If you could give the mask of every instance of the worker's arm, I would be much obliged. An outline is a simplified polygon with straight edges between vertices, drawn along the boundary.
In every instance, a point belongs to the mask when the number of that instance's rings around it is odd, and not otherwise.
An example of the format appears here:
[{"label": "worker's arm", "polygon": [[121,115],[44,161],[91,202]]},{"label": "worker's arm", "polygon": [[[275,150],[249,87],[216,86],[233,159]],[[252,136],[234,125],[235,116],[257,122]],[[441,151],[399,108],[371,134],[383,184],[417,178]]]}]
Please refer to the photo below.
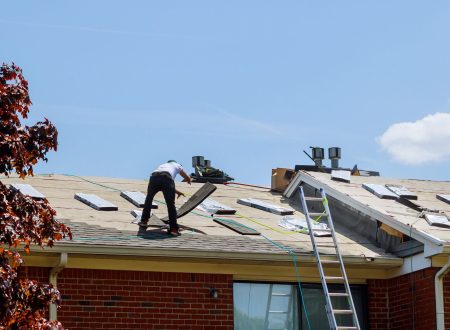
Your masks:
[{"label": "worker's arm", "polygon": [[181,170],[180,174],[183,178],[183,182],[188,182],[186,183],[191,184],[191,179],[189,175],[188,176],[184,170]]},{"label": "worker's arm", "polygon": [[[181,169],[180,174],[183,178],[183,182],[188,182],[186,183],[191,184],[191,179],[189,175],[188,176],[184,170],[182,170]],[[175,188],[176,195],[177,193],[177,198],[179,198],[181,196],[185,197],[185,194],[181,192],[176,189]]]},{"label": "worker's arm", "polygon": [[185,194],[184,193],[179,191],[180,190],[175,189],[175,191],[177,195],[177,199],[181,196],[185,197]]}]

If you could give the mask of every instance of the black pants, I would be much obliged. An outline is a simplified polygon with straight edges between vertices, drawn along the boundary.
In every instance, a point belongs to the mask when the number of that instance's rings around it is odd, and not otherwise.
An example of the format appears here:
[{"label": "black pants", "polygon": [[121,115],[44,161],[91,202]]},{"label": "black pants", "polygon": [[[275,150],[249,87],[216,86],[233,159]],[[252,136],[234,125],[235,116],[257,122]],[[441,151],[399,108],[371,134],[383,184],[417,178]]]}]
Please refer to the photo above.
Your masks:
[{"label": "black pants", "polygon": [[178,229],[177,218],[177,213],[175,205],[175,184],[169,173],[162,172],[164,173],[153,174],[150,178],[145,202],[141,220],[143,222],[147,222],[150,217],[150,212],[153,201],[153,199],[157,192],[162,191],[164,196],[165,201],[167,206],[169,221],[170,230]]}]

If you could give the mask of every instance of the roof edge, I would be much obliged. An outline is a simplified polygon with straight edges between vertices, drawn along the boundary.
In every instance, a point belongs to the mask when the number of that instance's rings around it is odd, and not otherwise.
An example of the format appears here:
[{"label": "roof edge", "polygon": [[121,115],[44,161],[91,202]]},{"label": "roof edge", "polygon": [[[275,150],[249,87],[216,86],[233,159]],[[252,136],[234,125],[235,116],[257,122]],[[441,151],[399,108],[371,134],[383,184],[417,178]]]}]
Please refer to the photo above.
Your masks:
[{"label": "roof edge", "polygon": [[[203,251],[183,249],[172,249],[132,247],[101,245],[91,245],[87,246],[83,244],[63,244],[59,243],[50,249],[35,251],[31,250],[38,255],[40,251],[48,254],[61,253],[112,256],[145,257],[163,257],[179,259],[217,260],[238,262],[242,261],[249,264],[258,264],[266,262],[278,262],[291,264],[293,261],[292,255],[285,253],[244,253],[211,251]],[[382,266],[391,267],[397,267],[403,265],[403,259],[394,256],[374,258],[366,258],[359,256],[342,256],[346,265],[354,265],[372,267],[378,267]],[[312,252],[310,253],[298,253],[296,262],[304,264],[316,264],[316,260]]]},{"label": "roof edge", "polygon": [[442,249],[445,242],[438,238],[424,232],[399,223],[393,220],[389,216],[371,208],[356,200],[342,193],[309,175],[307,172],[301,171],[299,175],[300,182],[304,182],[318,189],[323,188],[328,195],[336,199],[353,208],[370,216],[411,237],[423,243],[432,243],[435,247],[439,247]]}]

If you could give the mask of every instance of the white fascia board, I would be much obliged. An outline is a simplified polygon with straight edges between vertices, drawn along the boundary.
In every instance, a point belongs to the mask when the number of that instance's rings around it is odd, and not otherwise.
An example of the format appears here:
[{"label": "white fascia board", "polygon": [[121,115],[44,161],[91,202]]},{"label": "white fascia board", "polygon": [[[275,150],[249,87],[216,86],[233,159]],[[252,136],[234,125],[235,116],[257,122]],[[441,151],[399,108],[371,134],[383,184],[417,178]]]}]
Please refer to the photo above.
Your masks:
[{"label": "white fascia board", "polygon": [[291,181],[283,193],[283,196],[289,198],[296,192],[301,182],[301,171],[298,171],[294,178]]},{"label": "white fascia board", "polygon": [[432,262],[431,258],[428,258],[425,253],[422,253],[407,257],[404,258],[403,266],[395,269],[390,273],[390,277],[396,277],[415,272],[424,269],[432,267]]},{"label": "white fascia board", "polygon": [[445,246],[432,244],[430,243],[424,243],[424,252],[425,257],[429,257],[446,252]]},{"label": "white fascia board", "polygon": [[431,244],[436,246],[437,250],[442,251],[443,245],[445,242],[438,238],[419,230],[405,225],[394,220],[389,216],[371,208],[356,200],[344,194],[317,180],[308,174],[304,172],[299,171],[299,181],[303,182],[317,189],[323,188],[328,195],[338,200],[344,204],[353,208],[358,211],[363,213],[386,224],[391,227],[427,245],[426,243]]},{"label": "white fascia board", "polygon": [[[38,253],[67,253],[72,254],[99,255],[118,257],[118,256],[131,257],[165,257],[179,259],[179,258],[213,260],[244,261],[249,264],[261,264],[261,262],[279,262],[292,263],[292,256],[287,253],[243,253],[210,251],[201,251],[174,249],[132,247],[108,245],[87,245],[83,243],[74,243],[64,244],[64,242],[59,242],[50,249],[43,250],[35,246],[31,246],[31,251]],[[360,256],[342,256],[346,265],[353,265],[373,267],[387,267],[391,268],[401,266],[403,260],[397,257],[363,258]],[[308,253],[298,253],[297,255],[303,264],[316,264],[316,259],[312,252]],[[18,250],[23,250],[21,245]]]}]

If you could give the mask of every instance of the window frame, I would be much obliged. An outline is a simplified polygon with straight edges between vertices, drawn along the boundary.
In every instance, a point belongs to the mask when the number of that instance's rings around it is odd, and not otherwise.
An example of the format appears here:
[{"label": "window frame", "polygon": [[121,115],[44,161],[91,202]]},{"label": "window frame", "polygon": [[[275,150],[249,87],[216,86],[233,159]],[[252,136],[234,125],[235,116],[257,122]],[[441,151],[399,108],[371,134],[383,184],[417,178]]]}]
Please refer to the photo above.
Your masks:
[{"label": "window frame", "polygon": [[[297,306],[297,312],[299,324],[299,330],[306,330],[302,328],[302,322],[304,310],[302,301],[298,282],[276,281],[268,281],[234,280],[233,283],[233,325],[235,320],[234,317],[234,284],[237,283],[260,284],[274,285],[274,284],[295,286],[296,291],[298,299]],[[350,284],[350,288],[351,290],[355,289],[359,291],[361,295],[361,299],[362,305],[361,307],[363,311],[362,320],[359,318],[361,329],[369,329],[368,304],[368,289],[366,284]],[[306,283],[301,283],[302,291],[309,288],[314,289],[321,289],[323,292],[322,283],[314,283],[308,282]],[[344,289],[344,284],[341,285],[332,283],[328,285],[330,289]]]}]

